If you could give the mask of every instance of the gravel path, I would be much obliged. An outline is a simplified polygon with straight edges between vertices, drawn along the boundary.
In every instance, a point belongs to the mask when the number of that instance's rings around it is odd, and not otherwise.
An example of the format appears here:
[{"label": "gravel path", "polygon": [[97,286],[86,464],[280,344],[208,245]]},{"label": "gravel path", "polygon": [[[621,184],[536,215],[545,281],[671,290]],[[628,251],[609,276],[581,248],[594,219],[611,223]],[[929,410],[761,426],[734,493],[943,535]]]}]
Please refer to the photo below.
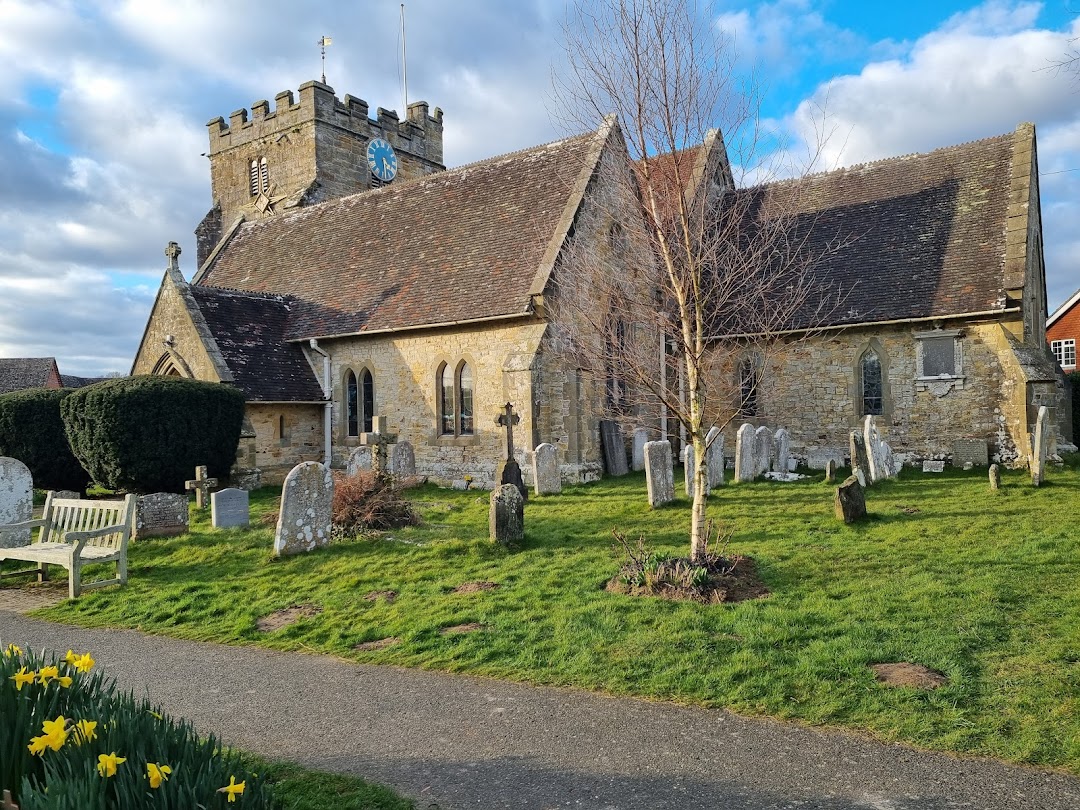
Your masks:
[{"label": "gravel path", "polygon": [[347,663],[335,658],[181,641],[129,631],[84,629],[48,623],[0,609],[0,640],[40,649],[92,651],[101,666],[122,685],[163,704],[168,712],[190,718],[202,731],[214,731],[230,744],[270,757],[293,760],[310,767],[356,775],[389,785],[418,801],[418,808],[514,808],[520,810],[559,808],[678,808],[682,810],[765,810],[787,808],[806,810],[1000,810],[1080,808],[1080,779],[982,760],[964,759],[875,742],[845,733],[815,730],[711,710],[413,670]]}]

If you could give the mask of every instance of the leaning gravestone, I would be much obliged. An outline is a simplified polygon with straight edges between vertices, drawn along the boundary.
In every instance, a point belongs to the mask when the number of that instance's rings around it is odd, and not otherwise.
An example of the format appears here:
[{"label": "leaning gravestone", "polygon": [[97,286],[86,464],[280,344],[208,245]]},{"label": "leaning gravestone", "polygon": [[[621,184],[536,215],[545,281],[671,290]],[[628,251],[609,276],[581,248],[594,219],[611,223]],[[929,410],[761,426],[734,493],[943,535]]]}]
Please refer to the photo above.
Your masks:
[{"label": "leaning gravestone", "polygon": [[774,438],[772,431],[767,426],[759,426],[755,432],[755,477],[770,471],[775,451]]},{"label": "leaning gravestone", "polygon": [[789,473],[790,449],[791,435],[785,428],[781,428],[776,431],[775,437],[776,449],[776,456],[775,471],[785,474]]},{"label": "leaning gravestone", "polygon": [[627,461],[623,436],[620,425],[616,422],[609,420],[600,420],[600,428],[603,457],[606,471],[610,476],[622,476],[628,474],[629,470]]},{"label": "leaning gravestone", "polygon": [[189,501],[187,494],[161,492],[138,496],[136,506],[136,516],[135,539],[143,539],[149,537],[164,537],[185,534],[189,528]]},{"label": "leaning gravestone", "polygon": [[850,432],[850,452],[853,474],[864,489],[870,482],[869,471],[869,463],[865,441],[861,432],[854,430]]},{"label": "leaning gravestone", "polygon": [[226,488],[210,494],[211,504],[212,524],[214,528],[246,527],[250,524],[249,496],[247,491],[239,488]]},{"label": "leaning gravestone", "polygon": [[557,448],[549,443],[540,443],[534,450],[533,459],[534,490],[537,495],[557,494],[561,492],[561,478],[557,458]]},{"label": "leaning gravestone", "polygon": [[890,444],[887,442],[881,442],[881,454],[882,468],[885,474],[884,477],[889,478],[895,478],[897,474],[897,466],[895,456]]},{"label": "leaning gravestone", "polygon": [[752,425],[745,423],[738,429],[736,437],[735,464],[734,479],[736,483],[753,481],[757,477],[756,464],[756,434]]},{"label": "leaning gravestone", "polygon": [[[694,478],[696,471],[696,467],[694,449],[692,444],[687,444],[683,449],[684,486],[687,497],[692,499],[694,495]],[[706,488],[708,488],[708,482],[706,482]]]},{"label": "leaning gravestone", "polygon": [[317,462],[310,461],[299,464],[288,473],[283,484],[280,509],[274,540],[273,552],[276,557],[311,551],[328,543],[331,535],[333,479],[330,469]]},{"label": "leaning gravestone", "polygon": [[868,468],[867,472],[869,483],[873,484],[887,477],[884,465],[882,441],[872,415],[866,415],[864,423],[863,435],[865,450],[868,462]]},{"label": "leaning gravestone", "polygon": [[[0,457],[0,525],[28,521],[33,518],[33,483],[31,471],[19,460],[8,457]],[[31,539],[30,528],[7,532],[0,532],[0,547],[9,548],[28,545]]]},{"label": "leaning gravestone", "polygon": [[670,442],[663,440],[647,442],[643,448],[646,465],[646,478],[649,502],[651,506],[658,507],[670,502],[674,499],[674,484],[672,458],[672,451]]},{"label": "leaning gravestone", "polygon": [[999,490],[1001,485],[1000,468],[996,463],[989,466],[989,484],[991,490]]},{"label": "leaning gravestone", "polygon": [[724,436],[720,429],[714,426],[708,432],[706,439],[707,446],[706,455],[706,461],[708,469],[708,484],[710,489],[724,484],[725,468],[723,453],[724,449]]},{"label": "leaning gravestone", "polygon": [[346,471],[349,476],[355,475],[360,472],[367,472],[373,470],[373,454],[372,447],[368,446],[358,446],[351,451],[347,462]]},{"label": "leaning gravestone", "polygon": [[834,503],[835,516],[845,523],[849,524],[866,517],[866,510],[864,490],[856,476],[852,474],[837,488]]},{"label": "leaning gravestone", "polygon": [[1033,450],[1030,468],[1031,478],[1033,485],[1038,486],[1043,482],[1045,475],[1045,468],[1050,449],[1050,430],[1048,410],[1046,406],[1040,406],[1037,418],[1033,444]]},{"label": "leaning gravestone", "polygon": [[646,465],[644,454],[644,446],[649,441],[648,436],[648,430],[644,428],[636,428],[633,435],[632,452],[632,470],[639,471],[645,469]]},{"label": "leaning gravestone", "polygon": [[414,477],[416,473],[415,451],[411,443],[405,440],[397,443],[392,450],[390,462],[392,474],[400,478],[407,478]]},{"label": "leaning gravestone", "polygon": [[517,486],[513,484],[503,484],[491,492],[489,503],[489,534],[492,541],[504,547],[520,544],[524,539],[524,522],[523,517],[524,501]]}]

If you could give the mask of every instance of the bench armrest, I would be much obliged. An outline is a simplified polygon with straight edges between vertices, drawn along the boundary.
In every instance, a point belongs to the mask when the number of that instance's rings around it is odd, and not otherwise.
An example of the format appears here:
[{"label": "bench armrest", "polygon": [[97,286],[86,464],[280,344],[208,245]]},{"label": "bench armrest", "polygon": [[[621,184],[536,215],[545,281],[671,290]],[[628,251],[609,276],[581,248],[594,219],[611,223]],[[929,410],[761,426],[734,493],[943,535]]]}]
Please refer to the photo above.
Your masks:
[{"label": "bench armrest", "polygon": [[14,531],[24,529],[29,529],[41,527],[45,524],[45,519],[42,518],[32,520],[0,525],[0,531]]},{"label": "bench armrest", "polygon": [[87,531],[70,531],[62,533],[62,542],[74,545],[72,553],[77,556],[80,554],[87,540],[123,531],[127,528],[126,524],[115,525]]}]

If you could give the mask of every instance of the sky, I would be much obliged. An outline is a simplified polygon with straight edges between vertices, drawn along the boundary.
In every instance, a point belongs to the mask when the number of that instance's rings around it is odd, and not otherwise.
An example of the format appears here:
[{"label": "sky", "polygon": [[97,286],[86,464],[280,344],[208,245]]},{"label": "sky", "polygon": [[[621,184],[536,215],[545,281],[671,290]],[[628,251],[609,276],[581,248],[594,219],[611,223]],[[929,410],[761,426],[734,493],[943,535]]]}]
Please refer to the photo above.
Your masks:
[{"label": "sky", "polygon": [[[399,1],[301,3],[294,0],[112,0],[105,2],[0,0],[0,357],[55,356],[62,373],[88,376],[129,371],[166,263],[163,251],[170,239],[182,245],[181,269],[189,280],[196,269],[193,230],[211,205],[205,122],[320,77],[319,37],[330,35],[325,76],[340,98],[348,93],[389,109],[402,109]],[[1047,69],[1079,43],[1080,0],[870,3],[860,0],[718,0],[710,10],[716,24],[733,38],[740,67],[764,82],[762,113],[770,129],[795,149],[823,125],[829,136],[820,160],[826,169],[931,149],[1009,132],[1024,120],[1037,124],[1049,306],[1052,311],[1080,286],[1080,78]],[[412,0],[406,3],[408,96],[445,110],[444,158],[451,167],[555,139],[565,132],[550,113],[552,76],[562,70],[560,42],[566,0]]]}]

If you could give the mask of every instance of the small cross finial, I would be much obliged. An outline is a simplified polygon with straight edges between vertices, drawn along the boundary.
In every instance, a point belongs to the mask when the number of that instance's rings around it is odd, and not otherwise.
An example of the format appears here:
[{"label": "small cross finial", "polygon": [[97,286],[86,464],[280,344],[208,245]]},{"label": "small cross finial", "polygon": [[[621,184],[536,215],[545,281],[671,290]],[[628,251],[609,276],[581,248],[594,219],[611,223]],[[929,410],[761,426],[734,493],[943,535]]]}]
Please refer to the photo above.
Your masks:
[{"label": "small cross finial", "polygon": [[169,265],[170,269],[178,269],[178,258],[182,251],[178,243],[170,240],[164,252],[169,259]]}]

